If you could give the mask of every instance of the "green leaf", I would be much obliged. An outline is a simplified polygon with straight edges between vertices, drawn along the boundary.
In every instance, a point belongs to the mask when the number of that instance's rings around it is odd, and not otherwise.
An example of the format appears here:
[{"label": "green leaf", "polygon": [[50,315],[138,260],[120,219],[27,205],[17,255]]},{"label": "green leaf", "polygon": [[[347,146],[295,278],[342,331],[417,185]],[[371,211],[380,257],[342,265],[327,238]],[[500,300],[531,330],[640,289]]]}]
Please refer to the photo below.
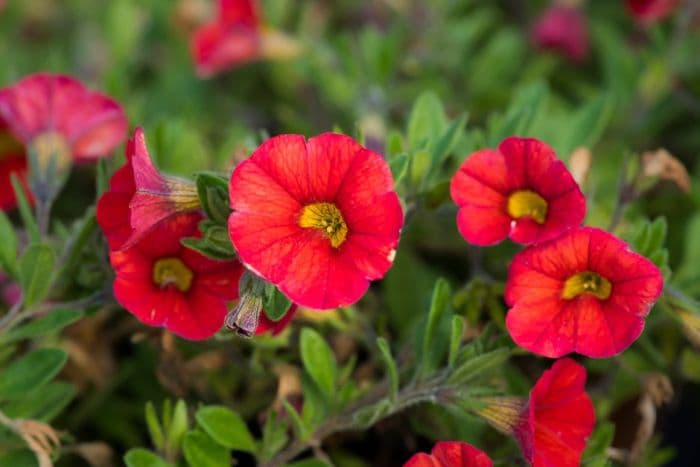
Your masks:
[{"label": "green leaf", "polygon": [[278,420],[277,412],[273,411],[269,411],[267,419],[263,428],[263,436],[261,446],[261,455],[262,459],[269,459],[281,450],[286,444],[288,440],[287,430],[289,425],[283,421]]},{"label": "green leaf", "polygon": [[604,467],[608,465],[608,457],[606,453],[612,442],[614,437],[615,425],[609,422],[604,422],[599,424],[589,439],[585,450],[582,457],[582,465],[589,467]]},{"label": "green leaf", "polygon": [[209,406],[201,408],[197,411],[196,416],[197,421],[206,432],[218,443],[230,449],[254,453],[257,451],[257,447],[256,442],[241,416],[235,412],[223,406]]},{"label": "green leaf", "polygon": [[0,342],[5,343],[13,342],[28,338],[33,338],[38,336],[57,332],[65,327],[81,318],[85,313],[81,310],[57,309],[49,312],[46,316],[12,329],[5,334],[0,336]]},{"label": "green leaf", "polygon": [[189,427],[188,420],[187,407],[184,401],[180,399],[176,402],[172,416],[171,418],[168,412],[167,424],[165,424],[166,418],[165,416],[168,411],[164,410],[164,423],[163,425],[166,432],[166,444],[170,452],[179,452],[182,441]]},{"label": "green leaf", "polygon": [[433,347],[438,329],[438,327],[447,309],[451,293],[449,285],[445,279],[439,278],[434,285],[432,297],[425,330],[423,334],[422,349],[422,358],[419,374],[423,374],[427,371],[431,361],[431,356],[434,352]]},{"label": "green leaf", "polygon": [[165,443],[165,439],[164,434],[153,404],[150,400],[145,407],[145,417],[146,423],[152,443],[158,450],[163,450]]},{"label": "green leaf", "polygon": [[67,355],[64,351],[57,349],[40,349],[32,352],[15,361],[0,373],[0,399],[5,400],[19,399],[25,396],[27,392],[37,390],[49,382],[61,369],[67,360]]},{"label": "green leaf", "polygon": [[13,226],[4,212],[0,211],[0,268],[13,277],[17,277],[17,254],[18,250],[16,233]]},{"label": "green leaf", "polygon": [[185,458],[191,467],[230,467],[231,463],[230,454],[228,450],[213,440],[210,436],[203,432],[199,431],[191,431],[184,436],[183,449]]},{"label": "green leaf", "polygon": [[210,259],[222,261],[228,261],[236,258],[236,255],[229,249],[222,249],[200,238],[182,238],[180,242],[182,245],[197,252]]},{"label": "green leaf", "polygon": [[358,427],[365,429],[375,424],[379,420],[388,414],[391,409],[391,402],[387,399],[383,399],[376,403],[358,410],[354,415],[354,420]]},{"label": "green leaf", "polygon": [[35,455],[30,449],[17,449],[0,453],[0,466],[17,467],[38,467],[38,463]]},{"label": "green leaf", "polygon": [[454,120],[436,142],[433,146],[431,164],[426,179],[432,181],[437,175],[441,166],[447,157],[452,151],[464,134],[464,128],[466,124],[468,116],[464,113]]},{"label": "green leaf", "polygon": [[31,419],[40,421],[49,422],[57,416],[65,409],[75,396],[76,391],[74,386],[68,383],[57,381],[52,381],[47,384],[37,391],[29,391],[25,396],[20,399],[12,401],[6,405],[3,404],[2,411],[11,418]]},{"label": "green leaf", "polygon": [[501,348],[479,355],[471,357],[457,366],[448,379],[448,383],[453,384],[464,384],[470,381],[475,377],[484,372],[504,363],[510,357],[511,351],[506,348]]},{"label": "green leaf", "polygon": [[335,384],[337,376],[337,366],[334,354],[322,336],[310,328],[303,328],[300,337],[300,345],[301,357],[306,371],[311,377],[325,396],[331,401],[335,391]]},{"label": "green leaf", "polygon": [[394,181],[395,185],[398,186],[402,180],[406,175],[410,159],[407,153],[402,153],[392,157],[389,161],[389,165]]},{"label": "green leaf", "polygon": [[294,408],[286,398],[282,400],[282,404],[284,408],[287,415],[291,421],[295,432],[298,438],[305,440],[308,435],[304,422],[295,407]]},{"label": "green leaf", "polygon": [[109,181],[110,177],[109,172],[107,167],[107,163],[105,158],[98,158],[96,165],[96,198],[99,199],[103,193],[109,189]]},{"label": "green leaf", "polygon": [[19,264],[19,280],[22,287],[23,293],[24,306],[28,308],[42,300],[49,293],[56,258],[53,250],[50,246],[43,244],[30,244],[20,259]]},{"label": "green leaf", "polygon": [[11,181],[17,202],[18,209],[22,220],[30,240],[30,242],[36,243],[40,242],[41,237],[39,229],[24,190],[16,174],[11,174]]},{"label": "green leaf", "polygon": [[286,467],[330,467],[329,464],[319,459],[311,458],[313,459],[307,459],[295,462],[290,464],[286,464]]},{"label": "green leaf", "polygon": [[538,115],[543,109],[548,97],[548,89],[546,85],[541,82],[536,82],[518,91],[504,117],[501,119],[489,122],[488,143],[489,147],[496,147],[501,141],[507,137],[515,135],[520,136],[530,136],[531,131],[533,124],[536,120]]},{"label": "green leaf", "polygon": [[129,450],[124,457],[124,461],[127,467],[170,467],[170,465],[160,457],[154,453],[144,448],[135,448]]},{"label": "green leaf", "polygon": [[577,147],[582,146],[591,147],[597,143],[608,124],[612,116],[614,108],[613,101],[609,95],[605,94],[588,101],[582,108],[577,111],[569,121],[567,125],[568,129],[565,138],[562,138],[562,147],[558,148],[561,152],[560,157],[567,157]]},{"label": "green leaf", "polygon": [[220,224],[225,225],[228,219],[231,210],[229,206],[228,181],[226,178],[216,174],[207,172],[201,172],[197,174],[195,179],[198,195],[203,208],[211,220]]},{"label": "green leaf", "polygon": [[442,133],[446,124],[446,119],[442,103],[436,93],[432,91],[427,91],[420,95],[415,102],[409,117],[408,130],[408,146],[413,150],[423,148],[433,138],[437,135]]},{"label": "green leaf", "polygon": [[448,358],[448,364],[450,368],[453,367],[459,350],[466,326],[466,321],[464,317],[456,315],[452,317],[450,344]]},{"label": "green leaf", "polygon": [[390,399],[392,403],[396,402],[399,389],[399,376],[397,366],[387,342],[383,337],[379,337],[376,342],[378,347],[379,348],[386,368],[390,389]]},{"label": "green leaf", "polygon": [[265,295],[263,303],[263,308],[266,315],[271,321],[278,321],[282,319],[290,308],[292,303],[279,289],[270,283],[265,289]]}]

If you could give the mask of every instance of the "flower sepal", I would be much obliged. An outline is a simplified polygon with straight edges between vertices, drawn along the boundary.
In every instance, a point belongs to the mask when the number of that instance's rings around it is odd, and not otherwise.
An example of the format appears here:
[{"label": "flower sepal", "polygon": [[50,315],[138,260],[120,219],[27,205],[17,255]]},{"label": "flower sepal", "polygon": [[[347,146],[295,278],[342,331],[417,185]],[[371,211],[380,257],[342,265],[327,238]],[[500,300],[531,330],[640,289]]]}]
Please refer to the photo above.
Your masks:
[{"label": "flower sepal", "polygon": [[192,237],[184,238],[180,241],[184,246],[197,252],[211,259],[222,261],[228,261],[236,258],[237,256],[229,238],[227,228],[209,219],[205,219],[199,223],[199,229],[203,237]]},{"label": "flower sepal", "polygon": [[53,132],[46,132],[35,137],[27,147],[29,166],[29,185],[37,205],[37,209],[48,214],[51,206],[66,182],[72,166],[72,156],[71,149],[67,141],[61,134]]},{"label": "flower sepal", "polygon": [[226,327],[234,331],[240,336],[249,338],[253,336],[258,326],[262,310],[266,286],[266,282],[253,274],[247,270],[241,277],[239,284],[239,300],[235,307],[229,311],[225,318],[224,322]]},{"label": "flower sepal", "polygon": [[202,208],[210,219],[215,222],[224,226],[226,225],[230,213],[228,189],[229,181],[226,177],[210,172],[200,172],[195,175],[195,180],[197,192]]}]

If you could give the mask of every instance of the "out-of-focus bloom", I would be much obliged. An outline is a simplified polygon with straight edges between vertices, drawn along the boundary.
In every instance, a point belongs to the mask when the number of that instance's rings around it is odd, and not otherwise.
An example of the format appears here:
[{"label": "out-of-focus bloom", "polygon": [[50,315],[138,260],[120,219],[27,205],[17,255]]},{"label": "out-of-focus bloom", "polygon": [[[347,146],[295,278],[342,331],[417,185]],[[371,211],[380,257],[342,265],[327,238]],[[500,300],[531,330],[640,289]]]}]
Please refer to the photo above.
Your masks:
[{"label": "out-of-focus bloom", "polygon": [[524,456],[533,467],[578,467],[588,438],[592,432],[595,422],[595,414],[592,402],[585,391],[586,371],[584,367],[569,358],[558,361],[538,379],[527,400],[510,397],[483,399],[487,407],[477,412],[496,428],[505,433],[514,436],[520,446]]},{"label": "out-of-focus bloom", "polygon": [[150,159],[142,128],[137,128],[132,139],[129,140],[126,150],[126,163],[110,178],[110,189],[102,195],[97,205],[97,219],[107,239],[111,250],[128,248],[137,242],[160,223],[182,213],[200,210],[200,204],[195,186],[186,180],[162,175],[153,165]]},{"label": "out-of-focus bloom", "polygon": [[382,278],[392,264],[403,221],[403,214],[388,165],[380,155],[366,149],[347,136],[327,133],[306,141],[302,135],[282,135],[267,140],[245,161],[236,167],[231,178],[229,194],[233,212],[229,219],[229,234],[241,261],[252,271],[275,285],[292,301],[302,306],[317,309],[328,309],[355,303],[367,291],[369,281]]},{"label": "out-of-focus bloom", "polygon": [[113,288],[115,297],[122,306],[147,325],[164,327],[186,339],[199,340],[213,336],[223,325],[228,303],[238,297],[238,283],[243,269],[238,261],[214,261],[181,245],[182,238],[199,236],[198,223],[203,219],[199,213],[184,213],[169,218],[159,223],[131,248],[110,252],[110,260],[116,274]]},{"label": "out-of-focus bloom", "polygon": [[257,0],[218,0],[218,12],[217,17],[197,30],[192,38],[190,49],[196,65],[197,73],[202,77],[208,77],[230,68],[260,59],[282,59],[294,57],[301,51],[296,41],[280,32],[269,28],[263,25]]},{"label": "out-of-focus bloom", "polygon": [[554,4],[547,9],[537,20],[532,28],[531,35],[533,43],[537,48],[553,50],[563,55],[573,62],[582,62],[587,56],[589,44],[587,20],[584,13],[579,7],[560,4]]},{"label": "out-of-focus bloom", "polygon": [[[21,179],[26,180],[27,156],[30,152],[34,155],[34,170],[50,178],[53,173],[59,178],[66,176],[72,161],[85,162],[107,155],[124,139],[127,128],[127,121],[121,106],[109,97],[90,90],[77,80],[68,76],[40,73],[26,77],[13,85],[0,89],[0,193],[0,208],[9,210],[16,204],[10,183],[10,173],[17,173]],[[63,180],[43,180],[49,183],[56,183],[55,192]]]},{"label": "out-of-focus bloom", "polygon": [[430,454],[422,453],[418,453],[414,455],[405,463],[403,467],[492,467],[493,464],[490,458],[483,452],[473,446],[463,442],[453,441],[442,441],[435,444]]},{"label": "out-of-focus bloom", "polygon": [[510,266],[505,294],[506,303],[511,307],[506,317],[506,325],[511,336],[518,345],[539,355],[556,358],[572,352],[599,358],[614,356],[628,347],[643,331],[645,317],[662,291],[663,279],[659,268],[646,258],[629,250],[627,244],[602,229],[586,227],[572,230],[551,241],[529,247],[516,255]]},{"label": "out-of-focus bloom", "polygon": [[7,305],[11,307],[15,305],[20,301],[21,297],[21,289],[18,283],[13,281],[9,278],[0,270],[0,301]]},{"label": "out-of-focus bloom", "polygon": [[680,0],[626,0],[627,7],[632,14],[639,22],[647,24],[662,20],[671,14],[675,8],[679,5]]},{"label": "out-of-focus bloom", "polygon": [[509,237],[516,242],[525,244],[543,241],[557,236],[567,229],[580,225],[585,213],[585,199],[580,189],[562,162],[556,159],[554,151],[543,142],[530,138],[511,137],[504,140],[497,149],[483,149],[472,154],[462,165],[452,179],[450,189],[452,198],[459,208],[457,223],[459,231],[468,242],[482,246],[495,244]]},{"label": "out-of-focus bloom", "polygon": [[281,333],[289,325],[296,314],[297,308],[296,304],[292,304],[289,309],[281,319],[277,321],[273,321],[265,314],[264,310],[262,311],[255,334],[260,335],[268,333],[275,336]]}]

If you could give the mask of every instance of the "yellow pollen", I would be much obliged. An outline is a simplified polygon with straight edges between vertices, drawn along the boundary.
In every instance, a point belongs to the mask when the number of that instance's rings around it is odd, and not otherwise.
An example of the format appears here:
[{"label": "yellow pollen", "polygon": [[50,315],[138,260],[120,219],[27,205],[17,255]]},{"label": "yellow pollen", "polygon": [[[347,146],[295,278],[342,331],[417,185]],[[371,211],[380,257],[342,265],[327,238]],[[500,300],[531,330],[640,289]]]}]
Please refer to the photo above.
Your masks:
[{"label": "yellow pollen", "polygon": [[67,141],[64,136],[56,132],[50,131],[38,135],[30,143],[31,147],[36,155],[37,168],[42,171],[46,171],[50,164],[55,164],[55,169],[59,172],[66,169],[71,164],[71,149]]},{"label": "yellow pollen", "polygon": [[529,190],[519,190],[514,192],[509,196],[507,204],[507,211],[510,216],[516,220],[527,216],[539,224],[543,224],[546,219],[548,206],[547,201],[538,194]]},{"label": "yellow pollen", "polygon": [[594,296],[599,299],[603,300],[607,299],[611,295],[612,287],[610,281],[595,272],[587,271],[577,273],[571,276],[565,281],[561,296],[564,300],[569,300],[584,294],[589,294]]},{"label": "yellow pollen", "polygon": [[162,289],[174,284],[180,292],[186,292],[190,289],[193,276],[193,272],[178,258],[171,257],[157,260],[153,267],[153,281]]},{"label": "yellow pollen", "polygon": [[299,220],[299,225],[303,228],[313,228],[322,231],[330,241],[332,247],[337,248],[344,242],[347,236],[348,230],[347,226],[339,209],[333,203],[320,202],[307,205],[302,210]]}]

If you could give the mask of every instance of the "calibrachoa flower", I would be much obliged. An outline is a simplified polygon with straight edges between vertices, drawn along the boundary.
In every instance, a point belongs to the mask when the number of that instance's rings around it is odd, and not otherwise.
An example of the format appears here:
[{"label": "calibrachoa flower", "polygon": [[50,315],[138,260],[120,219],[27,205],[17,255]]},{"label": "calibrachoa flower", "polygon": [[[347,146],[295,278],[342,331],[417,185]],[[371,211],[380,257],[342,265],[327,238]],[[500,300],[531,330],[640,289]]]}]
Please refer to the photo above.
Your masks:
[{"label": "calibrachoa flower", "polygon": [[307,140],[301,135],[282,135],[267,140],[245,161],[236,167],[230,180],[230,199],[233,212],[229,219],[229,233],[241,261],[254,272],[275,285],[295,303],[309,308],[327,309],[353,304],[366,292],[370,281],[383,277],[392,264],[403,221],[403,214],[388,165],[380,155],[366,149],[347,136],[327,133]]},{"label": "calibrachoa flower", "polygon": [[238,297],[238,283],[243,269],[238,261],[214,261],[181,245],[181,238],[199,236],[198,223],[203,219],[199,213],[184,213],[170,218],[160,223],[130,249],[110,252],[110,260],[116,274],[113,288],[115,297],[120,304],[144,323],[151,326],[162,326],[186,339],[199,340],[213,336],[223,325],[228,303]]},{"label": "calibrachoa flower", "polygon": [[127,248],[135,243],[156,226],[169,218],[185,212],[200,210],[200,205],[196,190],[193,184],[185,180],[160,174],[151,162],[142,128],[137,128],[132,139],[127,144],[125,165],[116,172],[110,180],[110,189],[102,195],[97,205],[97,219],[107,239],[111,250]]},{"label": "calibrachoa flower", "polygon": [[506,317],[506,325],[511,336],[517,344],[534,353],[554,358],[573,352],[592,357],[609,357],[620,353],[639,337],[644,327],[644,318],[662,291],[663,279],[660,271],[651,261],[631,251],[625,243],[609,233],[596,228],[585,227],[571,230],[554,240],[527,248],[516,255],[510,266],[504,297],[510,308]]},{"label": "calibrachoa flower", "polygon": [[472,154],[462,165],[451,181],[450,189],[452,198],[459,208],[457,223],[459,231],[468,242],[482,246],[495,244],[509,237],[515,242],[527,244],[553,238],[570,228],[580,225],[585,213],[585,198],[571,175],[549,146],[535,139],[511,137],[504,140],[497,149],[483,149]]},{"label": "calibrachoa flower", "polygon": [[519,444],[524,456],[533,467],[578,467],[588,438],[592,432],[595,422],[595,414],[592,402],[585,391],[586,373],[585,368],[571,359],[566,358],[558,361],[538,379],[527,400],[511,397],[483,399],[487,406],[478,413],[498,429],[515,437]]},{"label": "calibrachoa flower", "polygon": [[403,467],[492,467],[493,463],[487,455],[473,446],[463,442],[451,441],[442,441],[435,444],[430,455],[425,453],[418,453],[414,455],[405,463]]},{"label": "calibrachoa flower", "polygon": [[16,206],[16,200],[11,181],[12,174],[16,174],[25,189],[31,200],[31,195],[28,190],[26,177],[27,173],[27,163],[25,151],[23,145],[12,136],[3,120],[0,117],[0,210],[10,210]]},{"label": "calibrachoa flower", "polygon": [[549,49],[559,52],[573,62],[582,62],[586,57],[588,50],[588,29],[585,15],[578,7],[554,4],[547,9],[537,20],[532,29],[532,40],[536,47],[543,49]]},{"label": "calibrachoa flower", "polygon": [[680,1],[678,0],[626,0],[627,7],[637,20],[643,23],[652,23],[663,19],[672,13],[673,10],[679,5]]},{"label": "calibrachoa flower", "polygon": [[270,29],[262,24],[257,0],[218,0],[218,8],[217,17],[211,22],[204,25],[196,31],[192,38],[190,46],[192,55],[196,64],[197,73],[202,77],[208,77],[230,68],[263,58],[287,58],[295,56],[299,51],[299,46],[294,40],[275,30]]}]

